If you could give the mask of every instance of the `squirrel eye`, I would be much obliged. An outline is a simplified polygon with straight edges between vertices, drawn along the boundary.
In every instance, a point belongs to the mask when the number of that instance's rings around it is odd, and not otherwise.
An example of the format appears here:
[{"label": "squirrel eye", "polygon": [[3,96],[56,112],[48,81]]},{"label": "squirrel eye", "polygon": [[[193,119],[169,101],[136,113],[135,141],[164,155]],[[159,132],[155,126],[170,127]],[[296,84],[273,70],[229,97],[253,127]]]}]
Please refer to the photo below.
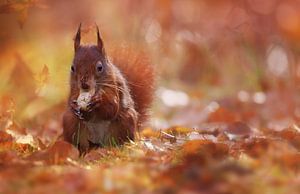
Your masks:
[{"label": "squirrel eye", "polygon": [[98,62],[96,66],[97,73],[98,72],[102,72],[103,70],[103,66],[101,62]]},{"label": "squirrel eye", "polygon": [[71,67],[71,72],[75,72],[75,68],[73,64]]}]

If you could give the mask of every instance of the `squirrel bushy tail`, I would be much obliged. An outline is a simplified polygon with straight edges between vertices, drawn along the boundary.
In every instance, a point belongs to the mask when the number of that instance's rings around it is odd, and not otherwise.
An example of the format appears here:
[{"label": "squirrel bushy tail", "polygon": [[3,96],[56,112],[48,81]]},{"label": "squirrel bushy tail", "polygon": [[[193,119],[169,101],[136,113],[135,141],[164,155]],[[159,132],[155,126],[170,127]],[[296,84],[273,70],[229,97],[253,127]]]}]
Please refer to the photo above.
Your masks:
[{"label": "squirrel bushy tail", "polygon": [[138,51],[128,46],[124,46],[122,47],[113,49],[109,55],[112,62],[116,67],[118,67],[121,72],[127,81],[130,91],[132,97],[135,104],[135,109],[138,113],[138,126],[140,127],[146,121],[149,116],[149,109],[152,103],[154,95],[155,75],[154,68],[149,59],[142,51]]}]

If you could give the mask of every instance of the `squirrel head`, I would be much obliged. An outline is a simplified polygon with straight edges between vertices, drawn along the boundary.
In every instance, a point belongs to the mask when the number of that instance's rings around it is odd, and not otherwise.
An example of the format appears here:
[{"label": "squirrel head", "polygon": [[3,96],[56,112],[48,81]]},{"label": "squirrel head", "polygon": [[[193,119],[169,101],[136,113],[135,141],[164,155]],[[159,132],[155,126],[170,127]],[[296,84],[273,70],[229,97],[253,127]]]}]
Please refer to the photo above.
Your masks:
[{"label": "squirrel head", "polygon": [[80,91],[86,92],[99,90],[100,85],[107,83],[112,80],[111,66],[106,55],[102,38],[101,38],[98,26],[96,26],[97,30],[97,45],[80,45],[81,35],[81,24],[80,24],[74,40],[74,50],[75,52],[73,62],[71,68],[71,88]]}]

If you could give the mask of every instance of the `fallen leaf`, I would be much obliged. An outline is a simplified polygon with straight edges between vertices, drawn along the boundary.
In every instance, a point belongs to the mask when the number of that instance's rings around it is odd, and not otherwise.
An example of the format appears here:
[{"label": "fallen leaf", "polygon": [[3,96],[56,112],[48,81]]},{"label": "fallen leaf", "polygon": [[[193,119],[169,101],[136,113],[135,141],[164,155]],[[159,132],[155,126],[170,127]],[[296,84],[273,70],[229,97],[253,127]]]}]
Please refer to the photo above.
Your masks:
[{"label": "fallen leaf", "polygon": [[264,138],[253,138],[251,139],[246,141],[242,143],[241,147],[245,152],[246,153],[252,157],[257,158],[258,158],[265,155],[266,151],[268,148],[270,144],[270,141],[268,139]]},{"label": "fallen leaf", "polygon": [[142,130],[141,135],[142,137],[146,138],[150,138],[154,137],[159,138],[160,134],[161,133],[157,130],[155,130],[151,128],[146,128]]},{"label": "fallen leaf", "polygon": [[233,122],[232,124],[231,122],[225,130],[225,132],[230,139],[231,140],[235,140],[243,138],[245,138],[249,137],[252,133],[252,131],[248,125],[242,122]]},{"label": "fallen leaf", "polygon": [[229,149],[227,145],[222,143],[215,143],[209,140],[192,140],[185,143],[182,148],[184,154],[189,155],[201,154],[205,156],[216,158],[222,158],[228,154],[229,153]]},{"label": "fallen leaf", "polygon": [[49,70],[47,66],[48,65],[44,65],[44,66],[41,72],[39,73],[35,76],[36,84],[36,93],[39,93],[42,89],[48,82],[49,78]]},{"label": "fallen leaf", "polygon": [[235,113],[225,108],[221,107],[220,107],[215,111],[213,112],[209,115],[208,122],[222,122],[229,123],[234,122],[238,120],[239,120],[239,116]]},{"label": "fallen leaf", "polygon": [[56,141],[54,144],[47,149],[46,150],[38,151],[35,152],[31,155],[27,157],[27,160],[30,160],[42,162],[49,165],[54,164],[61,164],[66,163],[68,158],[75,159],[77,159],[79,155],[79,151],[71,144],[68,143],[64,141]]},{"label": "fallen leaf", "polygon": [[11,135],[6,132],[2,130],[0,130],[0,143],[12,142],[13,140],[13,139],[12,135]]}]

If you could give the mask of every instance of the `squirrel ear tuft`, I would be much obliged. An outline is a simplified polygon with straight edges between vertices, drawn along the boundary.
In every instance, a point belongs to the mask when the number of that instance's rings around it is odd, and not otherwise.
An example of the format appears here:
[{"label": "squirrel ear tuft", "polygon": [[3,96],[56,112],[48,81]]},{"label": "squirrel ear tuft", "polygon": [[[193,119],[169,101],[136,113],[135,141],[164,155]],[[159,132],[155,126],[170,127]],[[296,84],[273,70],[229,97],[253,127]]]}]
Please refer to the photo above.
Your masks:
[{"label": "squirrel ear tuft", "polygon": [[96,24],[97,34],[97,46],[99,50],[102,54],[105,54],[103,40],[102,40],[98,26]]},{"label": "squirrel ear tuft", "polygon": [[77,51],[80,45],[81,35],[81,23],[80,23],[75,37],[74,42],[74,47],[75,53]]}]

